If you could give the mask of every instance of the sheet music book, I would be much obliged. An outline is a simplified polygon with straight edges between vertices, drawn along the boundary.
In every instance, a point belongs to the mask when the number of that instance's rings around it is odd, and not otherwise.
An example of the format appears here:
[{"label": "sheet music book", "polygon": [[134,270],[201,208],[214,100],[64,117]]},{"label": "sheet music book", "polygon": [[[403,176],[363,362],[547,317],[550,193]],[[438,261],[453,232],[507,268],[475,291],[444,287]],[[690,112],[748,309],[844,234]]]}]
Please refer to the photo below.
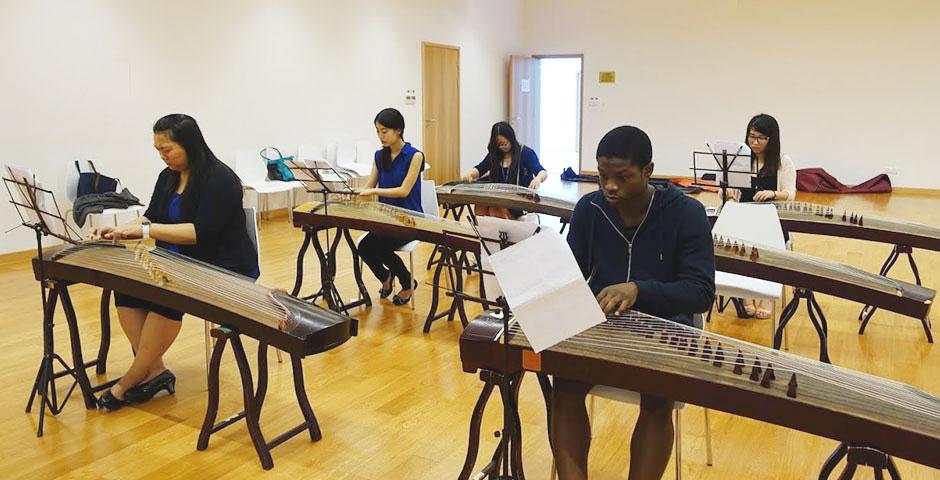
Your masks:
[{"label": "sheet music book", "polygon": [[[31,224],[43,224],[48,229],[49,233],[60,238],[72,238],[68,227],[62,218],[58,216],[55,200],[50,191],[43,188],[41,183],[37,181],[33,172],[27,168],[14,165],[5,165],[6,169],[10,179],[16,182],[14,190],[18,196],[16,201],[26,207],[16,206],[17,210],[25,215],[25,220]],[[52,207],[56,210],[48,210]]]},{"label": "sheet music book", "polygon": [[588,286],[566,241],[559,233],[552,230],[545,230],[490,256],[490,262],[507,301],[533,349],[539,352],[606,320],[606,316],[600,308],[593,293]]},{"label": "sheet music book", "polygon": [[715,159],[718,165],[721,165],[723,152],[727,152],[728,158],[728,162],[730,169],[728,173],[728,187],[732,188],[747,189],[752,188],[752,178],[757,175],[751,171],[750,158],[751,153],[750,149],[746,144],[738,142],[723,142],[717,142],[713,145],[706,143],[706,147]]}]

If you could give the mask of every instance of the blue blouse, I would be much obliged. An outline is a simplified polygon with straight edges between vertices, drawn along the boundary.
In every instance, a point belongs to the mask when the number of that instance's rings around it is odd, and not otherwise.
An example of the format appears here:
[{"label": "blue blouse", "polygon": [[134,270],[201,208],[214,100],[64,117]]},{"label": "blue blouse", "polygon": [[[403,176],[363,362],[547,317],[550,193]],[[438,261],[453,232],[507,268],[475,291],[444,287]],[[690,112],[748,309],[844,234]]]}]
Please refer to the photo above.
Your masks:
[{"label": "blue blouse", "polygon": [[[181,206],[182,194],[173,192],[168,203],[166,215],[167,223],[172,224],[184,223]],[[160,241],[156,241],[157,246],[161,247],[176,253],[181,253],[181,245]],[[253,279],[257,279],[260,275],[260,266],[256,266],[247,276]]]},{"label": "blue blouse", "polygon": [[[167,223],[174,224],[183,223],[181,205],[182,194],[173,192],[169,202],[168,201],[166,216],[167,214]],[[157,246],[161,247],[179,254],[181,249],[181,245],[160,241],[156,241]]]},{"label": "blue blouse", "polygon": [[[399,153],[393,160],[390,170],[384,170],[381,165],[382,149],[375,152],[374,159],[378,174],[377,188],[396,188],[402,185],[408,173],[412,159],[419,151],[407,142]],[[380,196],[379,201],[386,204],[400,207],[417,212],[423,212],[421,201],[421,179],[418,178],[407,196],[403,198],[395,198]],[[421,170],[425,167],[422,161]]]},{"label": "blue blouse", "polygon": [[[492,182],[497,183],[508,183],[528,187],[537,174],[546,169],[541,164],[536,153],[530,148],[526,146],[522,146],[520,165],[518,173],[514,178],[507,178],[509,175],[509,167],[505,168],[501,166],[501,157],[498,161],[500,165],[496,170],[496,178],[488,179]],[[475,167],[481,177],[491,173],[491,160],[489,154]]]}]

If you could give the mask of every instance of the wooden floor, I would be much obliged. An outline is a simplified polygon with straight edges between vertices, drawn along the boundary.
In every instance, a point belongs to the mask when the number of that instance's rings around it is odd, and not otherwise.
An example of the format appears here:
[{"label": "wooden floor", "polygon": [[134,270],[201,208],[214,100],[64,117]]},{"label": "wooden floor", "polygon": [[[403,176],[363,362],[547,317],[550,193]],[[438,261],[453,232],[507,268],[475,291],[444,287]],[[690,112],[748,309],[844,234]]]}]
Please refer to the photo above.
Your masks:
[{"label": "wooden floor", "polygon": [[[165,359],[179,379],[175,396],[161,396],[144,405],[111,413],[88,411],[74,398],[60,416],[47,420],[45,437],[36,439],[37,414],[22,412],[41,356],[40,306],[38,289],[27,261],[15,256],[0,264],[0,289],[6,292],[5,313],[0,320],[0,362],[4,366],[0,386],[0,444],[6,452],[0,465],[3,478],[209,479],[236,478],[345,479],[453,479],[459,472],[466,449],[467,422],[481,385],[477,376],[461,372],[457,342],[461,329],[460,323],[437,322],[429,335],[421,332],[431,294],[423,267],[431,248],[424,244],[415,252],[419,287],[416,312],[384,301],[355,314],[361,320],[359,336],[333,351],[304,360],[307,390],[323,431],[323,440],[313,443],[301,435],[273,450],[275,469],[263,474],[243,424],[214,435],[208,451],[197,452],[194,447],[207,402],[202,321],[186,316],[180,336]],[[685,479],[815,479],[822,464],[837,442],[751,420],[713,412],[714,466],[705,466],[702,408],[692,406],[683,411],[683,475]],[[856,335],[858,304],[823,296],[819,299],[830,321],[830,347],[833,363],[912,384],[940,396],[940,349],[927,343],[918,321],[880,310],[864,336]],[[591,457],[591,479],[626,478],[629,438],[638,408],[598,400]],[[800,195],[800,199],[937,225],[939,196],[913,193],[891,195],[845,196]],[[262,224],[262,284],[290,289],[294,275],[294,258],[302,236],[281,217]],[[523,385],[521,400],[527,478],[548,479],[551,459],[546,439],[545,412],[535,381]],[[796,249],[876,272],[890,249],[887,245],[794,234]],[[293,398],[289,364],[272,364],[270,387],[261,423],[268,438],[299,423],[301,417]],[[98,341],[97,308],[99,290],[77,285],[73,292],[87,353],[96,349]],[[769,345],[769,321],[742,320],[716,314],[708,329]],[[791,352],[815,358],[818,338],[802,311],[789,327]],[[241,393],[233,358],[223,359],[221,418],[240,409]],[[115,321],[109,376],[119,375],[128,366],[131,352]],[[926,286],[939,287],[940,254],[918,251],[916,255]],[[940,472],[901,460],[897,461],[905,480],[940,479]],[[500,411],[496,404],[486,412],[484,456],[489,456]],[[338,285],[346,297],[354,292],[348,252],[342,252]],[[60,314],[56,333],[59,352],[67,353],[66,330]],[[307,263],[306,291],[315,285],[319,269],[312,258]],[[899,262],[893,276],[910,281],[912,277],[905,262]],[[370,277],[366,282],[373,292],[378,283]],[[857,478],[873,478],[868,471]],[[672,465],[664,478],[673,477]]]}]

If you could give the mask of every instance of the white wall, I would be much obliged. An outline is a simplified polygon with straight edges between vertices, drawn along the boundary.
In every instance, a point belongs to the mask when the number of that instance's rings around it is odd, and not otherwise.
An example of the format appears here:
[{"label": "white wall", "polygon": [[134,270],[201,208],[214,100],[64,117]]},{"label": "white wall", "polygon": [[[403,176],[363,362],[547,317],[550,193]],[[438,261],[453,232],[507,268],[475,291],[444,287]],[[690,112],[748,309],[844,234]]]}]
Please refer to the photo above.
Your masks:
[{"label": "white wall", "polygon": [[[602,135],[615,126],[629,123],[643,128],[652,137],[657,173],[689,175],[692,149],[701,149],[706,141],[721,139],[743,141],[747,121],[753,114],[766,112],[780,121],[782,147],[800,167],[823,167],[847,183],[863,180],[892,166],[900,172],[892,176],[895,186],[940,188],[940,163],[936,157],[940,126],[940,2],[848,0],[733,0],[685,1],[523,0],[524,40],[528,54],[584,54],[585,98],[599,96],[600,106],[585,106],[582,168],[594,171],[596,145]],[[598,71],[616,70],[616,84],[598,84]]]},{"label": "white wall", "polygon": [[[411,0],[372,2],[363,0],[201,1],[32,1],[3,1],[0,23],[0,85],[3,110],[0,120],[0,161],[29,165],[43,182],[61,187],[69,161],[89,157],[103,164],[146,202],[162,164],[152,147],[151,125],[163,114],[182,111],[196,117],[214,153],[231,163],[235,151],[268,145],[291,146],[335,140],[373,139],[372,118],[382,107],[399,107],[406,119],[406,139],[421,147],[421,41],[461,46],[461,171],[465,171],[483,156],[490,124],[506,117],[507,56],[520,44],[518,6],[513,0]],[[31,248],[31,233],[22,229],[0,237],[0,253]],[[11,207],[0,207],[0,228],[14,225],[18,220]],[[418,90],[418,103],[405,106],[404,97],[406,89]]]}]

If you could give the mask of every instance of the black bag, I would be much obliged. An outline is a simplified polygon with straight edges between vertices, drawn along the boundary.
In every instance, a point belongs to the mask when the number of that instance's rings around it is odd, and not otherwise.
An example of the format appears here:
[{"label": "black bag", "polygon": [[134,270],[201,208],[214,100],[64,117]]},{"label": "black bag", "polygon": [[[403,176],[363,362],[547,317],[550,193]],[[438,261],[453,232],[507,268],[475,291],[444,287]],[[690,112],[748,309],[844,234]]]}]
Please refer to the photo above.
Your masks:
[{"label": "black bag", "polygon": [[[261,150],[260,154],[261,158],[265,160],[268,174],[268,179],[275,181],[294,181],[295,179],[293,173],[284,161],[295,159],[293,156],[284,157],[280,151],[274,147],[268,147]],[[269,149],[270,149],[277,153],[278,158],[270,158],[264,154]]]},{"label": "black bag", "polygon": [[98,173],[92,161],[86,160],[92,172],[82,172],[79,161],[75,161],[75,166],[79,173],[79,179],[77,189],[77,198],[89,194],[116,192],[119,181],[120,180]]}]

